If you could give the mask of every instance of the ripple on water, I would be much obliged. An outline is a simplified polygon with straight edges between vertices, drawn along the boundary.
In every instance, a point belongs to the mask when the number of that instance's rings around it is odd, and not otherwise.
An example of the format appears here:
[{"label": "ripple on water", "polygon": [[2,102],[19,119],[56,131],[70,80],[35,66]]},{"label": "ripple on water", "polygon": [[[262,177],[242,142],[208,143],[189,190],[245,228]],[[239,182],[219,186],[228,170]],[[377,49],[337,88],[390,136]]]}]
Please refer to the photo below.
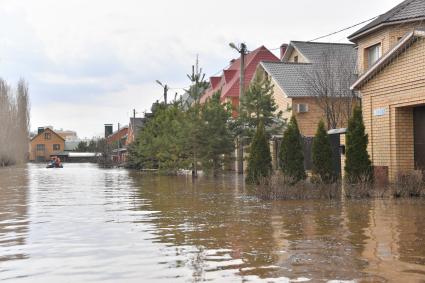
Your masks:
[{"label": "ripple on water", "polygon": [[425,224],[423,217],[424,201],[349,201],[343,202],[309,201],[263,202],[249,195],[250,188],[244,186],[242,176],[227,175],[217,179],[203,178],[194,181],[190,178],[149,176],[121,169],[100,169],[90,164],[67,164],[62,170],[48,170],[42,165],[30,164],[26,167],[0,170],[0,278],[8,282],[152,282],[196,282],[203,281],[226,282],[353,282],[364,280],[368,282],[421,282],[425,273]]}]

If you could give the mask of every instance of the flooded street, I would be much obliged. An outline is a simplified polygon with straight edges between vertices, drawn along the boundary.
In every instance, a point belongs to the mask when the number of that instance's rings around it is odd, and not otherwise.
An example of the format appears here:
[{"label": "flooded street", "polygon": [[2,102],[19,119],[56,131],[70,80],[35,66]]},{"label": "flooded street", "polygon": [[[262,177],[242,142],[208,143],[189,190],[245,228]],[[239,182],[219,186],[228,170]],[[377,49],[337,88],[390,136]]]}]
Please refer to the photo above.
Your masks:
[{"label": "flooded street", "polygon": [[148,176],[122,169],[100,169],[90,164],[65,164],[65,169],[45,169],[43,165],[30,164],[26,167],[0,169],[0,281],[15,282],[194,282],[202,281],[235,282],[425,282],[425,200],[384,200],[332,202],[326,201],[287,201],[263,202],[249,196],[249,191],[239,176],[231,175],[218,179],[201,178],[193,183],[191,178]]}]

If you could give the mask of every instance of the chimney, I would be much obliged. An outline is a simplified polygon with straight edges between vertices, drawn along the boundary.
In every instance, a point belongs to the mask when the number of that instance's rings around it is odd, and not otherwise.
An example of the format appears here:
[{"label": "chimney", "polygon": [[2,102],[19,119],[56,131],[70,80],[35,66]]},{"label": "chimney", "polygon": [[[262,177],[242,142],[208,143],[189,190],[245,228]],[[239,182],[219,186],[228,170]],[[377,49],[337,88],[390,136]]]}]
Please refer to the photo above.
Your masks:
[{"label": "chimney", "polygon": [[45,128],[44,130],[44,127],[38,127],[37,135],[38,133],[38,135],[44,132]]},{"label": "chimney", "polygon": [[280,48],[280,60],[282,60],[288,46],[288,44],[285,44],[285,43],[281,45]]},{"label": "chimney", "polygon": [[103,125],[105,126],[105,138],[106,138],[112,134],[113,132],[113,125],[111,124],[107,124]]}]

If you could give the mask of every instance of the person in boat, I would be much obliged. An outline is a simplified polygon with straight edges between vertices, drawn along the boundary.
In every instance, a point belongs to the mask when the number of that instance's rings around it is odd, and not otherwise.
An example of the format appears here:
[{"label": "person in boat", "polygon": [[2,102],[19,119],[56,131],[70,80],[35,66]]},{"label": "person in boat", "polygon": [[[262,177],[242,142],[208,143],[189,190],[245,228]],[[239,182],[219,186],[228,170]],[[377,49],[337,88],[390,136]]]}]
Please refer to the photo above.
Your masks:
[{"label": "person in boat", "polygon": [[58,168],[62,167],[61,166],[61,161],[59,157],[56,157],[55,163],[55,167]]}]

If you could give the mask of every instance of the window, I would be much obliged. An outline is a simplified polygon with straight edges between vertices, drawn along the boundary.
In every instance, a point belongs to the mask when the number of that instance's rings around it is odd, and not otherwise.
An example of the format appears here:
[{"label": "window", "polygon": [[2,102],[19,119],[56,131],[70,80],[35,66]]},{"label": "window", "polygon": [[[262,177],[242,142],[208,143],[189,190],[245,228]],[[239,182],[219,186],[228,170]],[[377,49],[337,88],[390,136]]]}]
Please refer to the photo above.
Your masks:
[{"label": "window", "polygon": [[380,58],[381,54],[381,44],[376,44],[366,49],[367,53],[368,63],[368,67],[370,67]]},{"label": "window", "polygon": [[60,149],[60,144],[53,144],[53,150],[55,151],[59,151]]},{"label": "window", "polygon": [[44,151],[45,149],[45,145],[43,144],[37,144],[36,146],[36,150],[39,151]]},{"label": "window", "polygon": [[308,104],[298,104],[297,107],[297,112],[300,113],[304,113],[308,112]]},{"label": "window", "polygon": [[51,133],[45,133],[44,136],[45,140],[50,140],[51,138]]},{"label": "window", "polygon": [[294,56],[294,62],[297,63],[298,63],[298,56]]}]

